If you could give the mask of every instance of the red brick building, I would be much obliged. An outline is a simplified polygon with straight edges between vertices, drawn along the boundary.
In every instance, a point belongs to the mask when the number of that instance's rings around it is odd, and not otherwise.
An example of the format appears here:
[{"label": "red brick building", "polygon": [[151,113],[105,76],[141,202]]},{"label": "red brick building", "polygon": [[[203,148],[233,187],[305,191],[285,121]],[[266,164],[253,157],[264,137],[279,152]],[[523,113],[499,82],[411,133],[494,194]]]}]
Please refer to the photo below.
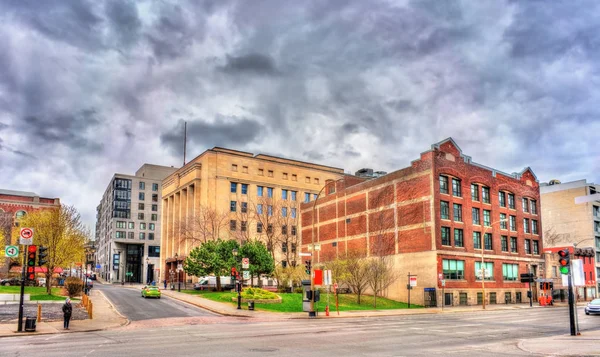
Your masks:
[{"label": "red brick building", "polygon": [[[537,276],[543,257],[538,181],[529,167],[518,173],[508,174],[473,162],[469,156],[464,155],[453,139],[449,138],[433,145],[408,167],[369,181],[337,181],[329,184],[315,204],[316,219],[314,227],[312,222],[313,202],[302,205],[302,250],[307,251],[313,241],[320,244],[320,251],[314,252],[315,265],[331,260],[350,252],[357,252],[363,256],[384,255],[391,257],[399,277],[387,291],[388,297],[407,302],[408,273],[417,276],[417,287],[410,291],[412,303],[428,305],[470,305],[482,303],[482,255],[483,260],[486,303],[524,302],[527,298],[528,285],[520,282],[520,274],[531,271]],[[442,293],[442,279],[445,285]]]},{"label": "red brick building", "polygon": [[[10,244],[11,233],[14,227],[18,226],[19,219],[27,214],[40,209],[44,209],[61,206],[59,198],[45,198],[31,192],[16,191],[0,189],[0,231],[5,238],[5,245]],[[4,277],[7,275],[11,259],[3,258],[0,268],[0,276]]]}]

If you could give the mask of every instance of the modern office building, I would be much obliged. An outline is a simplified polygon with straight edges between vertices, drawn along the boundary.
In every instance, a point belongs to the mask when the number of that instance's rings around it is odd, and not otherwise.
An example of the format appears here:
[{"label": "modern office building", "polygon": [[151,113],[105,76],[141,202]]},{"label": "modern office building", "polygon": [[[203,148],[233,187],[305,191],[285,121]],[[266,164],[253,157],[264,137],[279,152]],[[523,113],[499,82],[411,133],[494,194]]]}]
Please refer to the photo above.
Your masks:
[{"label": "modern office building", "polygon": [[161,187],[163,179],[178,169],[175,168],[148,164],[144,164],[134,175],[114,174],[97,208],[97,215],[95,247],[96,251],[96,273],[108,282],[129,282],[142,283],[161,280],[158,265],[160,256],[161,222]]},{"label": "modern office building", "polygon": [[[187,256],[192,249],[208,239],[236,239],[241,242],[248,239],[261,239],[275,256],[276,264],[295,265],[301,234],[297,231],[299,215],[299,202],[314,200],[326,181],[338,179],[345,174],[342,169],[262,154],[256,154],[216,147],[206,151],[166,178],[163,182],[162,200],[163,204],[161,270],[167,272],[172,280],[177,267]],[[187,282],[192,280],[181,273],[177,280]]]},{"label": "modern office building", "polygon": [[[339,181],[315,202],[301,205],[302,239],[302,251],[309,251],[314,244],[320,244],[320,251],[313,251],[313,266],[352,254],[367,257],[389,257],[397,278],[384,292],[388,297],[402,301],[408,301],[409,293],[407,286],[410,282],[415,285],[409,292],[412,303],[428,306],[483,304],[484,295],[486,304],[527,301],[528,285],[520,282],[520,274],[531,272],[538,277],[543,251],[538,182],[531,169],[525,168],[522,172],[509,174],[473,162],[471,157],[465,155],[451,137],[433,145],[408,167],[358,184]],[[538,295],[533,285],[533,296]],[[313,221],[313,203],[316,216]]]},{"label": "modern office building", "polygon": [[[60,200],[57,198],[50,198],[40,197],[37,193],[29,192],[0,189],[0,235],[4,237],[4,244],[7,245],[11,244],[11,235],[14,227],[18,227],[19,223],[19,219],[36,210],[54,208],[60,207]],[[3,257],[1,260],[0,273],[0,277],[6,277],[10,268],[11,259]],[[12,259],[15,264],[19,264],[19,262]]]},{"label": "modern office building", "polygon": [[[593,257],[581,255],[581,258],[588,261],[593,258],[595,269],[586,272],[585,286],[577,286],[578,296],[588,299],[593,296],[597,296],[600,286],[598,279],[600,273],[600,185],[589,183],[585,179],[576,181],[562,183],[557,180],[553,180],[548,183],[541,183],[540,188],[542,207],[543,228],[545,239],[544,244],[546,248],[559,247],[589,248],[585,252],[593,251]],[[579,248],[572,251],[579,251]]]}]

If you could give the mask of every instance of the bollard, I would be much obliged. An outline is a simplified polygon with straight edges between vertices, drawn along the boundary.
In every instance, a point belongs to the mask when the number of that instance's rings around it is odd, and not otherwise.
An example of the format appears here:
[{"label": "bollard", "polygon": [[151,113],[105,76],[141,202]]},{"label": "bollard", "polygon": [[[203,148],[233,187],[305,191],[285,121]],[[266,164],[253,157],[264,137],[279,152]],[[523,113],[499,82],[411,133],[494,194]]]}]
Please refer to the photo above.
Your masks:
[{"label": "bollard", "polygon": [[89,301],[88,304],[88,310],[89,318],[92,319],[93,319],[93,306],[92,301]]},{"label": "bollard", "polygon": [[326,311],[325,309],[326,315],[327,316],[329,316],[329,305],[326,305]]},{"label": "bollard", "polygon": [[37,322],[41,322],[41,318],[42,310],[41,304],[38,303],[37,320]]}]

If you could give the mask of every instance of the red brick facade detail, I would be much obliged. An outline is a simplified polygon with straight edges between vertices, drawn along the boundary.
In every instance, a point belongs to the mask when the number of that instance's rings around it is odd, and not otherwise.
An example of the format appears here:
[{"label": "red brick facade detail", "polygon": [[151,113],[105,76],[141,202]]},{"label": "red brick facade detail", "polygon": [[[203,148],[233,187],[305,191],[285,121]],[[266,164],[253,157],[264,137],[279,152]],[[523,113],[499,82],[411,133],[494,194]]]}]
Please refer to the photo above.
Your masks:
[{"label": "red brick facade detail", "polygon": [[346,207],[347,211],[347,215],[352,215],[358,213],[364,212],[366,209],[366,194],[363,194],[356,197],[353,197],[347,200]]}]

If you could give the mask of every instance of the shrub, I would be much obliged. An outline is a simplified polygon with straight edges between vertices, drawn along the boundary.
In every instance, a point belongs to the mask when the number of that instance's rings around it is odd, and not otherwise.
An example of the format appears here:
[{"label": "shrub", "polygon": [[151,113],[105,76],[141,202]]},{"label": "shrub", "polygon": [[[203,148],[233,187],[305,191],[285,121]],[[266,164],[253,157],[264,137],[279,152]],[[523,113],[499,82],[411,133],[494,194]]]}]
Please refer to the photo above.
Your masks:
[{"label": "shrub", "polygon": [[247,299],[265,300],[274,299],[278,299],[278,296],[274,293],[263,289],[257,288],[247,288],[242,291],[242,298]]},{"label": "shrub", "polygon": [[68,277],[65,281],[64,286],[68,293],[69,297],[77,296],[78,295],[82,292],[83,286],[83,282],[81,279],[74,277]]},{"label": "shrub", "polygon": [[304,291],[305,290],[301,287],[298,287],[294,289],[294,293],[303,293]]}]

